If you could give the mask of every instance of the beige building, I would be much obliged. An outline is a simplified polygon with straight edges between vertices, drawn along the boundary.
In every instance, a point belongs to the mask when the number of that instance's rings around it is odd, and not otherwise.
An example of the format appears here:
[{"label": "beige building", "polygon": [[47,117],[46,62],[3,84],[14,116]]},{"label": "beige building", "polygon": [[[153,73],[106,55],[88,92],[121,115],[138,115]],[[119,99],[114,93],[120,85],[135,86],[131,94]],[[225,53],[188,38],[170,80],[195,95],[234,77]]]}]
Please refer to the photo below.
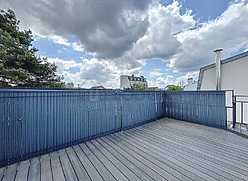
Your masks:
[{"label": "beige building", "polygon": [[144,79],[144,76],[137,77],[133,75],[132,76],[122,75],[120,77],[120,89],[124,90],[127,89],[131,89],[133,87],[148,87],[148,83],[147,82],[145,77]]},{"label": "beige building", "polygon": [[[238,55],[222,60],[220,64],[220,81],[219,79],[220,85],[220,90],[234,90],[234,95],[239,95],[248,96],[248,52],[245,52]],[[216,85],[217,79],[216,64],[213,64],[203,67],[200,70],[198,83],[197,90],[216,90]],[[243,109],[243,122],[248,124],[248,102],[248,97],[238,97],[236,101],[243,101],[245,103],[237,102],[237,109],[236,114],[237,118],[237,122],[241,122],[241,114]],[[227,91],[226,104],[228,106],[232,106],[232,96],[230,91]],[[228,113],[227,118],[228,121],[232,121],[232,109],[227,109]]]}]

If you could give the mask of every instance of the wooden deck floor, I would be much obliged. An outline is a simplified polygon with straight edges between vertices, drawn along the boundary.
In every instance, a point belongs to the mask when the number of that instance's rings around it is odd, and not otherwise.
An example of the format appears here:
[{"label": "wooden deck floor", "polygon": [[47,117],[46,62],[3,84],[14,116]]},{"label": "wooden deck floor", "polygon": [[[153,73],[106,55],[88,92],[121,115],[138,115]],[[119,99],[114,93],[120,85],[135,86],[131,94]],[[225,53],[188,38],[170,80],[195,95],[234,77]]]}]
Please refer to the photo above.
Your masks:
[{"label": "wooden deck floor", "polygon": [[109,181],[114,180],[132,180],[136,181],[141,180],[195,180],[199,181],[204,180],[248,180],[248,139],[239,136],[227,131],[169,119],[163,119],[133,129],[118,133],[55,152],[0,169],[0,180],[6,181],[17,180],[23,181],[28,180],[60,181],[67,180],[71,181],[76,180],[94,180],[98,181],[103,180]]}]

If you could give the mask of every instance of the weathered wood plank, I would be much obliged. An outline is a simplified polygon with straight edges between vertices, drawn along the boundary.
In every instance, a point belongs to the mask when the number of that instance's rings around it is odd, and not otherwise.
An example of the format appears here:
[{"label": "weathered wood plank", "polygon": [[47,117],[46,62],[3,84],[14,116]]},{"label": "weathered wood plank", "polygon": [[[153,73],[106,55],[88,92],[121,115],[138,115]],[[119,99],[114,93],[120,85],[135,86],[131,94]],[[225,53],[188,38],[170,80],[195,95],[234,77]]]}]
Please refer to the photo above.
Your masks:
[{"label": "weathered wood plank", "polygon": [[64,149],[59,151],[58,151],[60,159],[64,173],[66,180],[75,181],[73,180],[78,180],[77,176],[74,170],[66,153]]},{"label": "weathered wood plank", "polygon": [[[214,155],[211,150],[208,151],[198,146],[195,146],[191,144],[185,144],[189,142],[190,141],[180,141],[184,138],[176,138],[177,136],[174,131],[175,135],[171,135],[169,134],[165,131],[160,132],[159,129],[154,130],[146,129],[141,128],[141,133],[139,130],[135,130],[134,135],[135,138],[139,133],[143,138],[144,133],[145,134],[150,135],[146,137],[148,140],[150,136],[153,141],[153,139],[157,140],[160,144],[162,143],[166,143],[166,145],[172,145],[172,147],[177,147],[178,145],[179,149],[177,150],[181,151],[184,149],[188,150],[186,151],[192,151],[189,153],[190,155],[197,154],[196,158],[203,157],[203,159],[213,161],[214,163],[222,165],[225,168],[230,168],[230,169],[243,175],[247,175],[248,174],[243,167],[238,164],[234,159],[232,160],[228,160],[228,158],[224,156],[229,154],[227,152],[224,154],[219,153],[218,155]],[[190,143],[192,143],[191,140]],[[219,150],[215,151],[218,152],[218,151]],[[193,136],[196,137],[198,136]]]},{"label": "weathered wood plank", "polygon": [[32,159],[31,158],[29,172],[28,177],[28,181],[40,181],[41,177],[40,170],[41,164],[40,166],[40,161],[39,157],[37,157]]},{"label": "weathered wood plank", "polygon": [[[135,143],[141,143],[145,145],[147,145],[147,142],[151,142],[149,143],[151,144],[148,143],[148,146],[152,148],[156,147],[162,147],[160,151],[163,152],[162,150],[166,150],[171,153],[170,157],[174,155],[174,158],[179,158],[182,160],[189,161],[189,163],[192,162],[194,166],[204,167],[205,169],[212,170],[213,174],[219,174],[215,176],[219,177],[218,175],[222,175],[224,177],[223,178],[235,180],[244,179],[248,177],[244,174],[240,173],[239,174],[240,170],[232,171],[233,167],[231,165],[227,165],[224,163],[220,163],[222,162],[215,164],[216,160],[209,158],[211,160],[208,160],[207,156],[196,152],[195,151],[191,151],[191,147],[188,149],[183,148],[181,143],[180,147],[176,144],[172,144],[171,145],[169,141],[164,142],[163,140],[157,140],[160,138],[152,136],[151,136],[145,132],[147,135],[144,139],[143,134],[141,132],[139,136],[136,131],[132,139],[138,141]],[[130,133],[124,133],[129,135],[128,136],[132,135],[131,131]],[[175,155],[173,154],[178,153]],[[165,144],[160,144],[163,143]]]},{"label": "weathered wood plank", "polygon": [[100,144],[95,140],[93,140],[91,141],[94,146],[98,148],[98,150],[99,150],[114,164],[121,172],[125,174],[126,177],[130,180],[142,180],[137,176],[129,169],[124,164],[108,151]]},{"label": "weathered wood plank", "polygon": [[78,145],[74,146],[73,148],[80,161],[86,170],[89,175],[92,181],[93,180],[99,180],[99,181],[103,180],[103,179],[95,168],[85,154]]},{"label": "weathered wood plank", "polygon": [[236,180],[234,181],[248,180],[248,159],[247,152],[248,140],[233,134],[226,131],[185,122],[165,119],[104,137],[79,145],[67,148],[53,153],[15,164],[0,169],[0,180],[43,180],[47,181],[84,180],[141,180],[147,181],[152,180],[195,180],[199,181],[206,180]]},{"label": "weathered wood plank", "polygon": [[15,181],[26,181],[28,179],[28,175],[30,164],[30,160],[26,160],[26,161],[20,163],[18,171],[16,177]]},{"label": "weathered wood plank", "polygon": [[66,151],[68,155],[69,159],[70,159],[76,173],[79,180],[85,181],[89,181],[91,180],[88,175],[85,169],[78,158],[74,152],[74,150],[70,147],[71,148],[67,148]]},{"label": "weathered wood plank", "polygon": [[112,163],[97,149],[92,143],[88,142],[86,144],[88,147],[96,156],[105,166],[117,180],[124,181],[128,181],[128,179],[117,169],[113,163]]},{"label": "weathered wood plank", "polygon": [[[170,157],[176,159],[174,160],[178,160],[179,163],[182,164],[186,165],[188,168],[194,171],[190,171],[208,180],[213,179],[211,180],[216,179],[216,180],[225,178],[225,180],[228,180],[228,178],[222,177],[214,172],[215,171],[210,171],[207,169],[203,168],[199,165],[195,165],[191,163],[189,162],[191,161],[185,162],[184,160],[180,159],[180,155],[178,154],[174,155],[176,156],[174,157],[173,153],[168,154],[164,154],[164,150],[158,150],[161,152],[154,152],[154,150],[150,150],[150,153],[154,154],[158,154],[161,158],[159,159],[162,160],[165,156],[166,158],[166,155]],[[145,150],[143,149],[150,149],[146,147],[140,147],[143,145],[139,145],[138,142],[132,142],[130,138],[128,141],[127,142],[123,140],[122,141],[123,144],[127,147],[131,149],[135,149],[136,146],[143,151]],[[146,144],[152,148],[153,148],[151,143],[151,145]],[[178,177],[179,176],[178,173],[174,176]],[[147,157],[149,157],[149,153],[147,154],[146,152]],[[181,178],[180,180],[182,180]],[[137,146],[138,145],[140,146]]]},{"label": "weathered wood plank", "polygon": [[16,176],[17,169],[19,164],[15,164],[8,166],[3,178],[2,181],[14,181]]},{"label": "weathered wood plank", "polygon": [[55,181],[65,181],[64,172],[63,174],[62,166],[59,159],[58,154],[57,152],[54,152],[50,154],[51,164],[53,179]]},{"label": "weathered wood plank", "polygon": [[1,181],[7,168],[5,167],[1,168],[0,169],[0,179]]},{"label": "weathered wood plank", "polygon": [[[178,166],[177,168],[170,166],[172,165],[168,166],[166,163],[162,162],[160,158],[158,158],[154,157],[154,153],[152,152],[146,151],[148,150],[144,148],[139,146],[137,143],[133,144],[133,142],[123,140],[123,138],[126,139],[126,137],[123,137],[123,134],[117,134],[115,135],[111,135],[111,137],[112,137],[118,141],[119,141],[128,148],[134,151],[140,155],[140,156],[144,157],[150,161],[151,162],[157,165],[161,168],[180,180],[190,181],[192,179],[187,175],[191,175],[189,174],[191,173],[183,174],[177,170]],[[196,178],[199,180],[201,180],[201,178]],[[168,178],[170,177],[165,177]]]},{"label": "weathered wood plank", "polygon": [[148,173],[144,172],[141,168],[123,155],[121,154],[111,146],[109,145],[101,139],[99,138],[99,139],[95,140],[107,150],[116,158],[128,168],[138,177],[142,180],[147,181],[154,180],[153,178],[148,175]]},{"label": "weathered wood plank", "polygon": [[47,154],[45,155],[44,155],[40,157],[41,169],[41,181],[51,181],[53,180],[52,175],[50,160],[50,156],[51,155]]},{"label": "weathered wood plank", "polygon": [[100,174],[104,179],[105,180],[115,180],[115,179],[111,174],[105,167],[98,159],[90,150],[86,145],[87,144],[80,144],[80,146],[89,159],[98,171]]},{"label": "weathered wood plank", "polygon": [[154,166],[140,158],[138,160],[136,157],[137,155],[135,156],[129,153],[125,150],[124,150],[120,147],[115,144],[105,137],[102,137],[104,138],[100,138],[108,144],[110,145],[121,154],[123,155],[131,161],[155,180],[167,180],[158,173],[151,168],[151,166]]},{"label": "weathered wood plank", "polygon": [[176,181],[180,180],[178,178],[172,175],[166,171],[164,170],[156,164],[150,160],[147,159],[147,157],[144,157],[140,154],[135,151],[130,149],[131,148],[126,146],[128,145],[124,145],[124,143],[122,141],[114,139],[112,136],[107,136],[105,137],[111,141],[111,142],[115,144],[122,149],[134,157],[141,162],[147,166],[152,170],[158,174],[164,179],[172,180]]},{"label": "weathered wood plank", "polygon": [[[166,132],[166,134],[173,135],[173,136],[185,139],[189,139],[194,143],[204,143],[200,146],[208,148],[209,145],[211,149],[217,148],[220,151],[227,151],[228,155],[226,156],[232,155],[238,157],[236,158],[240,157],[242,159],[240,161],[244,160],[243,158],[246,154],[245,150],[248,145],[248,143],[242,142],[242,145],[237,139],[233,138],[233,135],[226,131],[221,130],[214,128],[213,127],[214,131],[210,132],[211,131],[203,132],[207,130],[203,129],[202,129],[194,128],[191,124],[185,123],[181,125],[178,126],[177,123],[181,121],[173,121],[173,124],[166,124],[167,121],[161,121],[157,123],[152,125],[153,124],[146,125],[141,128],[145,128],[151,130],[158,130]],[[207,129],[209,128],[205,126],[200,126],[202,127]],[[175,135],[174,132],[178,132]]]},{"label": "weathered wood plank", "polygon": [[[197,170],[191,167],[186,164],[185,164],[180,161],[175,159],[168,156],[168,158],[167,158],[169,161],[174,163],[186,169],[202,178],[206,178],[208,180],[215,180],[215,179],[201,172],[200,172]],[[104,139],[106,139],[105,137]],[[124,148],[123,146],[122,148]]]}]

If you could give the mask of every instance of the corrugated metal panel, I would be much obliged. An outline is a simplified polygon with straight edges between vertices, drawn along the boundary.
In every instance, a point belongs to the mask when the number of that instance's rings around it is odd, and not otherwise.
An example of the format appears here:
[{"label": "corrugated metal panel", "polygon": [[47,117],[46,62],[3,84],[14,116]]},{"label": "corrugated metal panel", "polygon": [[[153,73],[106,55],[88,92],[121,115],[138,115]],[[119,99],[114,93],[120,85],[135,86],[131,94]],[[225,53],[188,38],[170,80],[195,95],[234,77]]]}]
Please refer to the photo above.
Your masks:
[{"label": "corrugated metal panel", "polygon": [[2,166],[63,148],[124,129],[128,129],[160,118],[166,116],[177,119],[221,128],[225,128],[226,124],[225,119],[225,91],[183,92],[143,91],[97,90],[45,90],[23,89],[0,89],[0,166]]},{"label": "corrugated metal panel", "polygon": [[122,105],[122,113],[123,125],[123,129],[127,129],[147,122],[155,120],[159,118],[163,117],[164,113],[162,106],[162,93],[164,92],[154,91],[122,91],[121,93]]},{"label": "corrugated metal panel", "polygon": [[120,106],[120,94],[116,91],[112,90],[104,91],[88,91],[80,91],[76,90],[72,91],[64,90],[36,90],[14,89],[0,89],[0,140],[1,144],[0,155],[0,159],[1,165],[5,165],[11,163],[30,157],[38,155],[84,141],[112,132],[120,130],[120,120],[121,115]]},{"label": "corrugated metal panel", "polygon": [[226,129],[226,119],[225,96],[225,91],[168,91],[165,93],[166,103],[166,117],[172,118],[185,121],[214,127],[219,128]]},{"label": "corrugated metal panel", "polygon": [[163,92],[143,91],[132,91],[98,90],[56,90],[12,89],[0,89],[0,137],[1,144],[0,155],[0,166],[6,165],[12,163],[28,158],[46,153],[75,144],[120,130],[122,126],[126,129],[151,120],[156,120],[157,117],[162,117],[163,109],[160,101]]}]

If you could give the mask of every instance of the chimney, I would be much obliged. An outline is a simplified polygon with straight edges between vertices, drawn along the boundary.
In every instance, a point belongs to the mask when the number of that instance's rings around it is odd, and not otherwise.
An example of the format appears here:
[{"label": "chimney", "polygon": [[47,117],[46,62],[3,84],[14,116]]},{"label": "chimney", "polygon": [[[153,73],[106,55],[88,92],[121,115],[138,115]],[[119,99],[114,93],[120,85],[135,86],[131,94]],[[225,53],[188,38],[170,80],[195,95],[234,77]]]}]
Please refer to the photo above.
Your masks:
[{"label": "chimney", "polygon": [[216,53],[215,57],[216,69],[216,90],[221,90],[221,51],[222,51],[224,50],[220,48],[215,50],[212,52]]},{"label": "chimney", "polygon": [[193,83],[193,78],[188,78],[188,85],[194,84]]}]

